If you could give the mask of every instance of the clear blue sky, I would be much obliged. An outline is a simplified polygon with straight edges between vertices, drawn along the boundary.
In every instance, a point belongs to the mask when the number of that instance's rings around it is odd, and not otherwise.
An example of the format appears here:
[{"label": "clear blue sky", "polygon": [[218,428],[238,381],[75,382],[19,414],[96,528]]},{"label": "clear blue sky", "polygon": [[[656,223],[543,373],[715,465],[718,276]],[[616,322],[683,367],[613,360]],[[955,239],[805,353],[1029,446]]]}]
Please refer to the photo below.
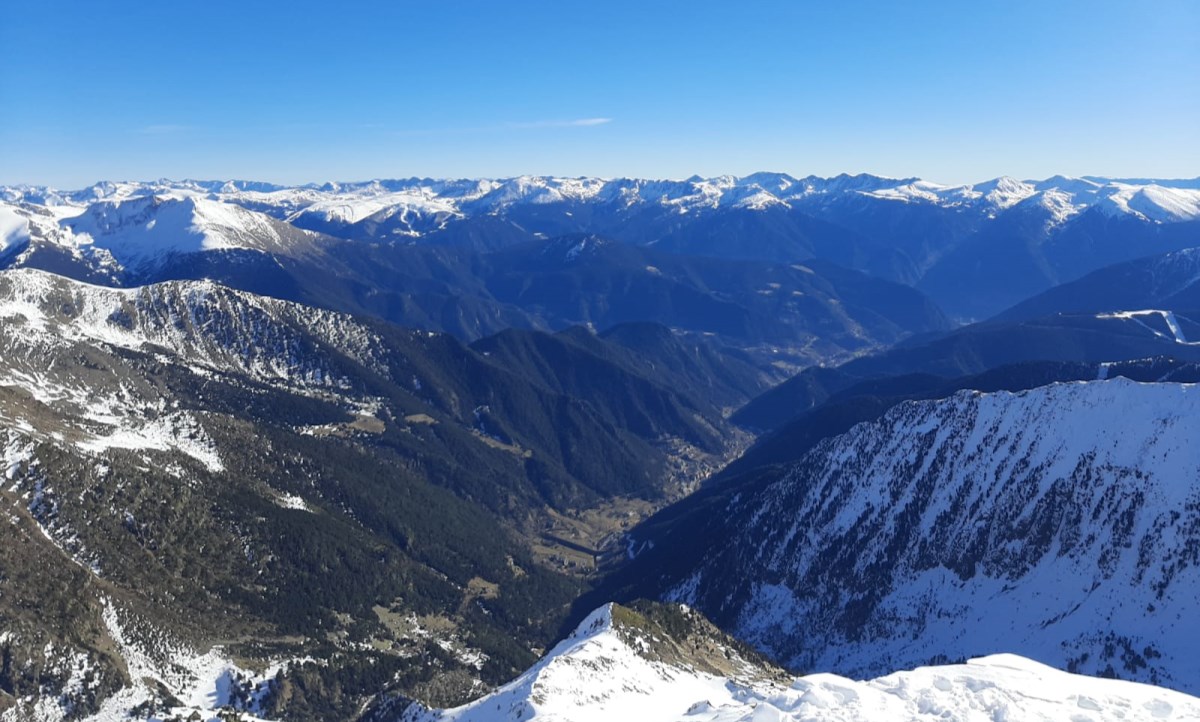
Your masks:
[{"label": "clear blue sky", "polygon": [[796,174],[864,172],[964,183],[1002,174],[1041,178],[1055,173],[1174,177],[1200,176],[1200,0],[941,2],[573,2],[355,2],[8,0],[0,4],[0,183],[30,182],[77,188],[100,179],[245,178],[290,182],[420,176],[463,177],[539,174],[670,177],[775,170]]}]

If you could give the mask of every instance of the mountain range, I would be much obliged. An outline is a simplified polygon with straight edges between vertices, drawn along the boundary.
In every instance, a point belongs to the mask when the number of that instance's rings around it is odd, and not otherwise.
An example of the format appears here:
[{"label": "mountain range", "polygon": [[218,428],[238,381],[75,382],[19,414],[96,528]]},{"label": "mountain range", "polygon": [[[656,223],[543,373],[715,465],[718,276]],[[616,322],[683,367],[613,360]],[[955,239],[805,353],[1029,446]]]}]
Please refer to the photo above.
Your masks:
[{"label": "mountain range", "polygon": [[226,201],[188,195],[174,197],[151,195],[96,202],[81,210],[68,206],[0,206],[7,234],[0,246],[0,267],[34,267],[93,283],[121,287],[168,280],[209,279],[249,291],[352,313],[374,315],[406,326],[451,333],[469,342],[511,327],[558,330],[574,325],[609,326],[624,322],[652,321],[691,332],[715,335],[741,347],[754,348],[767,368],[784,361],[794,368],[887,345],[906,335],[947,328],[947,320],[934,304],[911,288],[815,259],[806,264],[724,259],[664,252],[591,234],[570,234],[544,240],[528,232],[501,249],[485,252],[459,245],[348,241],[306,230]]},{"label": "mountain range", "polygon": [[[242,181],[162,181],[151,183],[101,183],[75,192],[24,186],[0,187],[4,235],[0,248],[15,249],[31,237],[56,238],[75,252],[111,251],[123,267],[145,268],[140,243],[153,237],[153,229],[116,242],[104,239],[111,230],[140,222],[148,197],[194,205],[198,231],[182,247],[264,249],[270,240],[249,240],[236,225],[269,226],[267,217],[320,235],[374,243],[406,243],[491,250],[540,238],[585,233],[689,255],[789,263],[820,258],[925,290],[954,318],[979,320],[1027,297],[1110,264],[1194,245],[1200,214],[1200,180],[1184,180],[1051,177],[1037,182],[1002,178],[970,185],[946,186],[913,178],[891,179],[867,175],[795,178],[783,173],[758,173],[743,177],[690,178],[684,181],[535,177],[483,180],[408,179],[289,187]],[[234,210],[229,205],[259,214],[253,221]],[[13,220],[14,216],[41,216],[33,221]]]},{"label": "mountain range", "polygon": [[953,186],[861,175],[824,178],[760,174],[677,181],[535,177],[483,180],[412,179],[296,186],[243,181],[104,182],[76,192],[18,185],[0,188],[0,494],[9,535],[0,558],[0,720],[342,720],[358,722],[525,719],[922,719],[926,717],[1188,719],[1196,714],[1195,615],[1200,519],[1194,397],[1200,374],[1200,180],[1060,178]]}]

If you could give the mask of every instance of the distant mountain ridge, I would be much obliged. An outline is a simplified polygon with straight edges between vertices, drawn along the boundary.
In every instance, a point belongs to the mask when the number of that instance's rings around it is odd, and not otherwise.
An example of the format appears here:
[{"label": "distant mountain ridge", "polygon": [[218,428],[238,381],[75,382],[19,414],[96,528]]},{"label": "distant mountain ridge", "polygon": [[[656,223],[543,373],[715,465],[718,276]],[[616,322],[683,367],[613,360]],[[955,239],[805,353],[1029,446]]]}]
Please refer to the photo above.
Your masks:
[{"label": "distant mountain ridge", "polygon": [[1093,272],[1075,281],[1058,286],[1026,300],[996,317],[1002,320],[1016,320],[1048,315],[1090,312],[1132,312],[1147,309],[1166,311],[1200,309],[1200,246],[1112,265]]},{"label": "distant mountain ridge", "polygon": [[[60,249],[98,249],[106,245],[85,217],[141,198],[154,197],[163,202],[191,199],[250,210],[290,228],[317,234],[310,242],[329,237],[375,244],[410,244],[491,250],[580,232],[683,254],[784,264],[820,259],[923,289],[956,318],[981,319],[1043,290],[1109,264],[1200,245],[1200,179],[1171,180],[1056,177],[1026,181],[1003,177],[980,183],[952,186],[910,178],[892,179],[869,175],[797,178],[784,173],[669,180],[536,177],[461,180],[411,179],[287,186],[241,181],[104,182],[76,192],[25,186],[0,187],[0,257],[32,236],[55,237]],[[210,246],[262,249],[266,243],[232,231]],[[33,226],[56,226],[50,232],[33,230],[22,217],[40,217]],[[127,242],[114,249],[130,251]]]},{"label": "distant mountain ridge", "polygon": [[6,201],[58,206],[165,193],[198,194],[225,198],[239,204],[288,212],[288,221],[302,216],[352,224],[386,210],[388,217],[405,211],[427,219],[439,214],[470,215],[493,213],[506,206],[574,201],[625,205],[662,204],[686,212],[702,208],[735,207],[756,209],[855,194],[900,202],[1001,211],[1026,202],[1046,207],[1065,217],[1095,206],[1110,214],[1127,214],[1155,221],[1168,222],[1200,218],[1200,179],[1127,179],[1087,176],[1076,178],[1057,176],[1042,180],[1019,180],[1004,176],[974,184],[946,185],[915,178],[890,178],[867,174],[796,178],[788,174],[760,172],[744,176],[692,177],[684,180],[535,176],[489,179],[382,179],[360,182],[289,185],[244,181],[198,181],[102,182],[81,190],[63,191],[43,186],[0,186],[0,198]]},{"label": "distant mountain ridge", "polygon": [[451,333],[468,342],[511,327],[557,331],[576,324],[602,328],[628,322],[652,322],[695,333],[713,333],[740,347],[760,347],[761,364],[789,363],[794,367],[854,355],[916,333],[944,329],[948,324],[941,311],[918,291],[816,258],[805,264],[705,257],[619,241],[593,233],[570,233],[546,239],[502,225],[499,243],[490,224],[461,243],[432,240],[427,243],[348,240],[301,228],[267,214],[200,194],[174,192],[161,195],[135,195],[93,202],[85,207],[0,205],[0,268],[36,268],[92,283],[123,288],[168,280],[208,279],[251,292],[355,314],[374,315],[404,326]]}]

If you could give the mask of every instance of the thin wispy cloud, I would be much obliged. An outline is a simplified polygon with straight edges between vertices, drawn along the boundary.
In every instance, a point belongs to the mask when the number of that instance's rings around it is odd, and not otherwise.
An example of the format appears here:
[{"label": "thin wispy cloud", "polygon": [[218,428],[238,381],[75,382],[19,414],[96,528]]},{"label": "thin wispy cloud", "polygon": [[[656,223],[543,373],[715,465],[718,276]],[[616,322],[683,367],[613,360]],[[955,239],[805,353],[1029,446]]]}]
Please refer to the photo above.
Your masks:
[{"label": "thin wispy cloud", "polygon": [[589,127],[603,125],[613,122],[611,118],[599,117],[588,118],[565,120],[547,120],[528,122],[514,123],[510,123],[507,127],[518,129],[553,128],[578,127]]},{"label": "thin wispy cloud", "polygon": [[544,120],[513,122],[496,125],[465,127],[451,127],[396,130],[395,134],[403,136],[422,136],[452,134],[492,133],[500,131],[568,128],[581,128],[602,126],[613,122],[613,118],[603,117],[593,117],[589,118]]},{"label": "thin wispy cloud", "polygon": [[191,126],[179,124],[151,124],[138,129],[138,133],[144,135],[165,135],[185,132],[192,129]]}]

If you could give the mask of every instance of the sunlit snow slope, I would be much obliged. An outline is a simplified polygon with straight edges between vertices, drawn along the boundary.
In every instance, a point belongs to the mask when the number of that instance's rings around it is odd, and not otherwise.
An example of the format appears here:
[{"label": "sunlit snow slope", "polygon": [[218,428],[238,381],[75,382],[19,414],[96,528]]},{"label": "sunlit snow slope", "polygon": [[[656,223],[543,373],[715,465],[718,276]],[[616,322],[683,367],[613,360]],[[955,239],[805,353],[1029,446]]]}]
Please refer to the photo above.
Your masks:
[{"label": "sunlit snow slope", "polygon": [[1029,721],[1188,720],[1200,717],[1200,699],[1143,684],[1068,674],[1013,655],[1000,654],[955,665],[924,667],[861,682],[830,674],[815,674],[792,680],[729,678],[655,660],[654,650],[664,641],[656,635],[640,635],[614,619],[617,608],[610,605],[595,611],[575,632],[520,678],[478,701],[459,708],[429,711],[415,705],[399,717],[402,722],[600,721],[791,722],[875,722],[999,720]]},{"label": "sunlit snow slope", "polygon": [[1014,652],[1064,669],[1155,683],[1191,692],[1200,690],[1200,600],[1200,388],[1186,384],[1145,384],[1121,378],[1103,381],[1056,384],[1019,393],[962,392],[945,400],[908,402],[819,445],[766,489],[734,499],[724,511],[723,529],[697,570],[681,570],[669,596],[696,605],[749,641],[795,667],[867,676],[942,659],[956,660],[1000,652]]}]

